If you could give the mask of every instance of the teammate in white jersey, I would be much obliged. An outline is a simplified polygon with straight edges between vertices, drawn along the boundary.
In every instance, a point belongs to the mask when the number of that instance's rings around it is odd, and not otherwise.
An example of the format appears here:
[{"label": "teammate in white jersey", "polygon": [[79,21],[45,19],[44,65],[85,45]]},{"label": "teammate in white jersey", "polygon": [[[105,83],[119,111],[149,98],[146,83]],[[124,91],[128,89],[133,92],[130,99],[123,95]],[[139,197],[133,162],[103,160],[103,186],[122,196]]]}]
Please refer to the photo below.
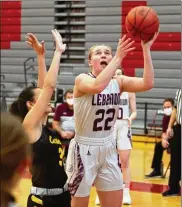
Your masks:
[{"label": "teammate in white jersey", "polygon": [[[121,169],[122,169],[124,185],[123,194],[123,204],[131,204],[131,199],[129,191],[131,177],[130,176],[130,169],[129,164],[130,152],[132,148],[132,142],[131,137],[132,139],[131,129],[131,125],[133,120],[136,119],[137,114],[136,107],[136,97],[135,93],[133,93],[123,92],[120,99],[120,104],[119,113],[118,117],[116,121],[116,137],[117,147],[121,164]],[[116,70],[116,75],[119,76],[124,75],[123,70],[121,69]],[[131,109],[131,113],[130,115],[130,111]]]},{"label": "teammate in white jersey", "polygon": [[144,69],[143,78],[129,77],[124,76],[113,78],[114,75],[117,68],[119,68],[122,61],[129,51],[134,51],[130,37],[128,40],[125,35],[119,41],[116,53],[113,58],[110,46],[100,45],[92,47],[89,52],[89,64],[92,72],[88,74],[81,74],[75,78],[74,95],[74,106],[75,128],[75,136],[70,143],[67,161],[66,170],[68,177],[68,187],[72,196],[72,207],[88,207],[90,191],[93,183],[96,187],[102,207],[121,207],[122,203],[122,192],[123,185],[121,173],[118,164],[116,145],[114,137],[114,125],[118,114],[120,99],[120,94],[122,91],[135,92],[150,90],[153,87],[154,77],[153,67],[150,52],[150,48],[159,33],[156,33],[151,41],[142,44],[144,59]]},{"label": "teammate in white jersey", "polygon": [[[134,120],[135,119],[137,114],[136,109],[136,98],[135,93],[133,93],[123,92],[120,97],[120,100],[119,111],[115,126],[115,132],[117,147],[121,164],[121,169],[122,169],[124,185],[123,194],[123,204],[131,204],[131,199],[129,191],[130,181],[130,171],[129,164],[130,150],[132,149],[131,134],[131,128],[132,120]],[[118,76],[124,75],[124,73],[123,69],[117,69],[115,75]],[[98,197],[97,195],[95,202],[96,205],[100,204],[100,202]],[[130,110],[128,109],[131,109],[131,113],[130,115]]]}]

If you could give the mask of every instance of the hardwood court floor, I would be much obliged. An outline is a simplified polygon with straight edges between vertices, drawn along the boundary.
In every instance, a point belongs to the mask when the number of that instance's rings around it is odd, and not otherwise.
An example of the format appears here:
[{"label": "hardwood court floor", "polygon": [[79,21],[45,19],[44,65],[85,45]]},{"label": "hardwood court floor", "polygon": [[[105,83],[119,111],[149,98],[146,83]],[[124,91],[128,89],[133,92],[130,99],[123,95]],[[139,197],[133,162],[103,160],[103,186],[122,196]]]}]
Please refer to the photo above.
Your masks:
[{"label": "hardwood court floor", "polygon": [[[173,197],[165,198],[161,196],[161,192],[163,192],[167,187],[169,174],[169,170],[165,179],[159,178],[145,179],[144,175],[152,171],[150,167],[151,165],[151,161],[153,156],[153,152],[154,144],[150,143],[145,144],[144,142],[133,142],[133,149],[131,155],[130,163],[131,169],[131,174],[132,180],[131,187],[132,207],[181,207],[181,197]],[[31,183],[28,174],[27,178],[23,178],[14,192],[21,207],[26,207],[26,199],[29,194],[29,190],[31,186]],[[91,195],[89,205],[89,207],[100,207],[94,204],[95,201],[96,193],[94,186],[91,191]],[[169,155],[164,152],[163,160],[164,164],[164,171],[169,162]],[[134,137],[134,140],[138,139]]]}]

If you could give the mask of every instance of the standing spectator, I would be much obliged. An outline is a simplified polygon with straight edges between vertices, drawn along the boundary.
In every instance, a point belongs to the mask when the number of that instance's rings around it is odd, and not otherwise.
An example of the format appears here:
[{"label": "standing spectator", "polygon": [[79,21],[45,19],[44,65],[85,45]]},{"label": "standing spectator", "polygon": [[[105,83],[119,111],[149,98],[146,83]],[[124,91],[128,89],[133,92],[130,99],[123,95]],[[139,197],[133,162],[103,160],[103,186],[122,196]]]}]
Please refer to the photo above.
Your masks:
[{"label": "standing spectator", "polygon": [[[153,170],[150,174],[146,175],[146,177],[151,178],[151,177],[162,176],[161,166],[163,154],[164,149],[168,148],[169,146],[168,144],[164,146],[162,146],[162,141],[155,143],[155,145],[154,154],[152,162],[152,166],[151,167]],[[167,137],[167,132],[168,125],[173,108],[174,104],[174,100],[171,98],[169,98],[164,100],[163,105],[164,113],[165,113],[162,120],[162,140],[165,140]]]},{"label": "standing spectator", "polygon": [[[171,164],[169,180],[169,189],[162,193],[163,196],[174,196],[179,195],[180,191],[180,187],[179,183],[181,179],[181,89],[179,89],[176,94],[175,101],[175,106],[173,109],[173,110],[168,126],[167,133],[168,137],[171,137],[172,135],[172,127],[173,129],[173,136],[170,143],[171,149]],[[168,145],[169,145],[168,138],[166,138],[162,143],[164,147]]]},{"label": "standing spectator", "polygon": [[59,105],[56,109],[53,122],[53,129],[57,131],[63,139],[70,139],[74,137],[75,131],[74,121],[73,114],[73,91],[72,89],[68,89],[65,94],[64,97],[66,101],[65,103]]},{"label": "standing spectator", "polygon": [[70,141],[74,136],[75,134],[75,126],[73,114],[73,91],[72,89],[68,89],[65,93],[64,96],[65,102],[59,105],[58,106],[56,109],[52,126],[54,130],[58,132],[61,137],[61,138],[65,139],[66,143],[65,142],[62,144],[65,144],[65,158],[67,157],[68,149]]}]

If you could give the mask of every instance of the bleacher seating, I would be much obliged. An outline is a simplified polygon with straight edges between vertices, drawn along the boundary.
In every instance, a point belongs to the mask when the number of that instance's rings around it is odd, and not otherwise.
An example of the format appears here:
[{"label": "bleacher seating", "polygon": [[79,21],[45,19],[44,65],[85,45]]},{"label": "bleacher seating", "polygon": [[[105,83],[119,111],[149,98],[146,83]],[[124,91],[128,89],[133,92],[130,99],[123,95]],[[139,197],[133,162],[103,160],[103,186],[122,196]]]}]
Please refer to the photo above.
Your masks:
[{"label": "bleacher seating", "polygon": [[[1,1],[2,12],[1,21],[3,23],[1,27],[1,75],[1,90],[1,94],[6,96],[8,105],[16,98],[21,90],[25,87],[24,62],[30,57],[35,58],[35,61],[27,61],[26,66],[34,66],[35,70],[27,70],[27,79],[29,83],[36,78],[37,64],[35,52],[26,45],[25,38],[27,32],[35,33],[39,40],[44,40],[46,47],[46,63],[48,68],[51,63],[54,47],[54,42],[51,33],[51,29],[57,28],[63,37],[63,41],[67,44],[67,51],[63,54],[61,62],[60,73],[58,80],[58,87],[66,89],[73,87],[75,78],[78,74],[87,72],[90,70],[88,66],[88,48],[96,44],[106,44],[111,46],[114,54],[116,49],[118,40],[122,34],[126,32],[124,24],[125,17],[131,8],[138,5],[146,5],[150,6],[156,10],[159,16],[160,24],[160,34],[155,44],[153,45],[151,53],[155,72],[155,85],[153,89],[147,92],[137,93],[137,100],[138,114],[137,119],[133,123],[134,133],[144,133],[144,103],[148,101],[148,122],[151,121],[157,108],[162,107],[162,100],[168,97],[174,97],[177,89],[180,85],[181,78],[180,74],[181,62],[180,52],[181,48],[181,21],[180,17],[181,13],[181,6],[179,0],[162,0],[134,1],[114,0],[110,1],[102,0],[70,1],[56,1],[44,0],[43,4],[41,0],[21,1]],[[122,65],[127,75],[141,77],[143,73],[143,58],[140,43],[136,43],[136,51],[129,54],[124,60]]]}]

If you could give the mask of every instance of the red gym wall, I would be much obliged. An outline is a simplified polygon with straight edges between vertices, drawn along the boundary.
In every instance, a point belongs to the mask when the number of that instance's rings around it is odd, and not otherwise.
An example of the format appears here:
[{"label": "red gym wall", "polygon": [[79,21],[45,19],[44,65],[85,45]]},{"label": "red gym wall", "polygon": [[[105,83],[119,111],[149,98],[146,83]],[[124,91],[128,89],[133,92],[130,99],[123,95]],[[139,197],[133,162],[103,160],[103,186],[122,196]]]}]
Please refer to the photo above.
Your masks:
[{"label": "red gym wall", "polygon": [[13,41],[20,41],[21,39],[21,12],[22,2],[20,1],[1,1],[0,4],[1,9],[0,24],[1,22],[0,31],[0,39],[1,43],[0,45],[0,49],[10,49],[10,42]]},{"label": "red gym wall", "polygon": [[[181,36],[180,32],[172,32],[168,31],[170,32],[160,32],[160,33],[157,39],[153,45],[151,49],[153,51],[180,51],[181,49]],[[127,56],[122,63],[122,68],[123,66],[126,75],[131,76],[135,76],[135,68],[142,68],[144,67],[143,62],[143,55],[140,42],[136,42],[134,46],[136,47],[136,50],[128,55]],[[123,0],[121,4],[121,23],[122,35],[126,33],[125,24],[124,26],[126,16],[131,9],[132,8],[138,6],[147,6],[147,1],[133,1]]]}]

